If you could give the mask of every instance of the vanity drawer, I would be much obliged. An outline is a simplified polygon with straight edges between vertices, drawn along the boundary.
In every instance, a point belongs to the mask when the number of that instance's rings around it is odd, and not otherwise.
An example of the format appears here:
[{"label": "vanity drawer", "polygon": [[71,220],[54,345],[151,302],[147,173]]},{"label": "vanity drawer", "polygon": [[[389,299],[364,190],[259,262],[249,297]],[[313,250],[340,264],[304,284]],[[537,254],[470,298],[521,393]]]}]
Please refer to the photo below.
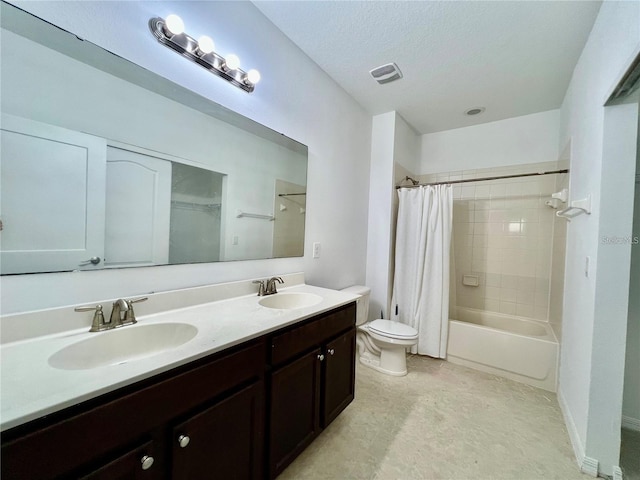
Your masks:
[{"label": "vanity drawer", "polygon": [[3,433],[1,472],[2,479],[32,478],[45,479],[61,476],[90,465],[126,444],[138,442],[160,425],[203,405],[224,393],[252,379],[262,378],[264,371],[265,343],[261,341],[227,354],[220,354],[197,362],[197,366],[188,369],[180,368],[77,406],[68,409],[56,415],[57,422],[29,431],[27,425]]},{"label": "vanity drawer", "polygon": [[354,303],[348,305],[314,318],[306,323],[293,327],[282,333],[274,335],[271,339],[271,365],[278,365],[312,348],[317,347],[330,338],[351,328],[355,325],[356,308]]}]

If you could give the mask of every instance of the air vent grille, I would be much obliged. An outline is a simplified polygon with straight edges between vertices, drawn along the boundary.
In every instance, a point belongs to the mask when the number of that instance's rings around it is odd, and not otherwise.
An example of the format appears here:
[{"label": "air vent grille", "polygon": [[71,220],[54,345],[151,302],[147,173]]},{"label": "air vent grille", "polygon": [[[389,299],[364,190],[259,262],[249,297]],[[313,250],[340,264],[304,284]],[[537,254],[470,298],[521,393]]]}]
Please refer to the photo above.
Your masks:
[{"label": "air vent grille", "polygon": [[389,63],[370,70],[371,76],[380,84],[385,84],[399,79],[403,77],[402,73],[398,67],[395,63]]}]

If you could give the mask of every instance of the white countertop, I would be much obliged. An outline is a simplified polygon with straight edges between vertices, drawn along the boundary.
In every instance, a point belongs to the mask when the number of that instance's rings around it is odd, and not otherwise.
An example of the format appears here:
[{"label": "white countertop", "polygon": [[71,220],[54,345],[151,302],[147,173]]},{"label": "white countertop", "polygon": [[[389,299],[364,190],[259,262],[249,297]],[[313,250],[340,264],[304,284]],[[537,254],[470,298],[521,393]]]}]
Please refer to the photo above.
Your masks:
[{"label": "white countertop", "polygon": [[[356,300],[358,296],[349,293],[301,284],[279,290],[284,293],[293,292],[313,293],[322,297],[322,302],[312,306],[287,310],[267,308],[257,303],[263,298],[252,294],[145,315],[138,315],[138,324],[121,328],[131,329],[157,323],[188,323],[198,328],[198,334],[186,343],[170,350],[125,363],[84,370],[61,370],[49,365],[48,360],[51,355],[70,344],[110,332],[90,333],[86,327],[5,343],[0,347],[1,369],[0,414],[1,430],[5,430],[163,372],[247,341],[283,327]],[[153,298],[144,304],[154,302]]]}]

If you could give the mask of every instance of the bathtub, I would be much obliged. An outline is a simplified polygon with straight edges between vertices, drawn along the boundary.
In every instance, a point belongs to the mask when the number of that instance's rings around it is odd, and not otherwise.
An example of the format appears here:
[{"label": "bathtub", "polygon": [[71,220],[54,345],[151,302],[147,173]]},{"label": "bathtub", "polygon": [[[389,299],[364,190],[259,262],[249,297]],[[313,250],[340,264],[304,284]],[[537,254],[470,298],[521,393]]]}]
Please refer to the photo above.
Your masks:
[{"label": "bathtub", "polygon": [[555,392],[556,386],[559,345],[549,323],[505,314],[460,307],[455,307],[455,318],[450,318],[448,339],[447,360],[451,362],[514,380],[550,391]]}]

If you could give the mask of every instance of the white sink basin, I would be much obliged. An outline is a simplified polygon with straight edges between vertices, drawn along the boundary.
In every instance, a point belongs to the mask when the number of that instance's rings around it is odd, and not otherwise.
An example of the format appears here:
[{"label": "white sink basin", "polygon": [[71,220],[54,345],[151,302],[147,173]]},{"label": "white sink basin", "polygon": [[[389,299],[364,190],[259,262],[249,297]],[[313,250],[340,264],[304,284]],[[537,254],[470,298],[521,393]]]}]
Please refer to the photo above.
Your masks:
[{"label": "white sink basin", "polygon": [[175,348],[187,342],[196,336],[198,329],[190,324],[178,323],[164,323],[142,326],[127,326],[105,332],[95,334],[96,336],[70,345],[58,351],[49,358],[49,364],[55,368],[67,370],[84,370],[105,366],[121,364],[147,357]]},{"label": "white sink basin", "polygon": [[265,307],[277,309],[293,309],[307,307],[315,305],[322,301],[322,297],[314,294],[306,293],[278,293],[271,296],[267,296],[259,301],[259,304]]}]

